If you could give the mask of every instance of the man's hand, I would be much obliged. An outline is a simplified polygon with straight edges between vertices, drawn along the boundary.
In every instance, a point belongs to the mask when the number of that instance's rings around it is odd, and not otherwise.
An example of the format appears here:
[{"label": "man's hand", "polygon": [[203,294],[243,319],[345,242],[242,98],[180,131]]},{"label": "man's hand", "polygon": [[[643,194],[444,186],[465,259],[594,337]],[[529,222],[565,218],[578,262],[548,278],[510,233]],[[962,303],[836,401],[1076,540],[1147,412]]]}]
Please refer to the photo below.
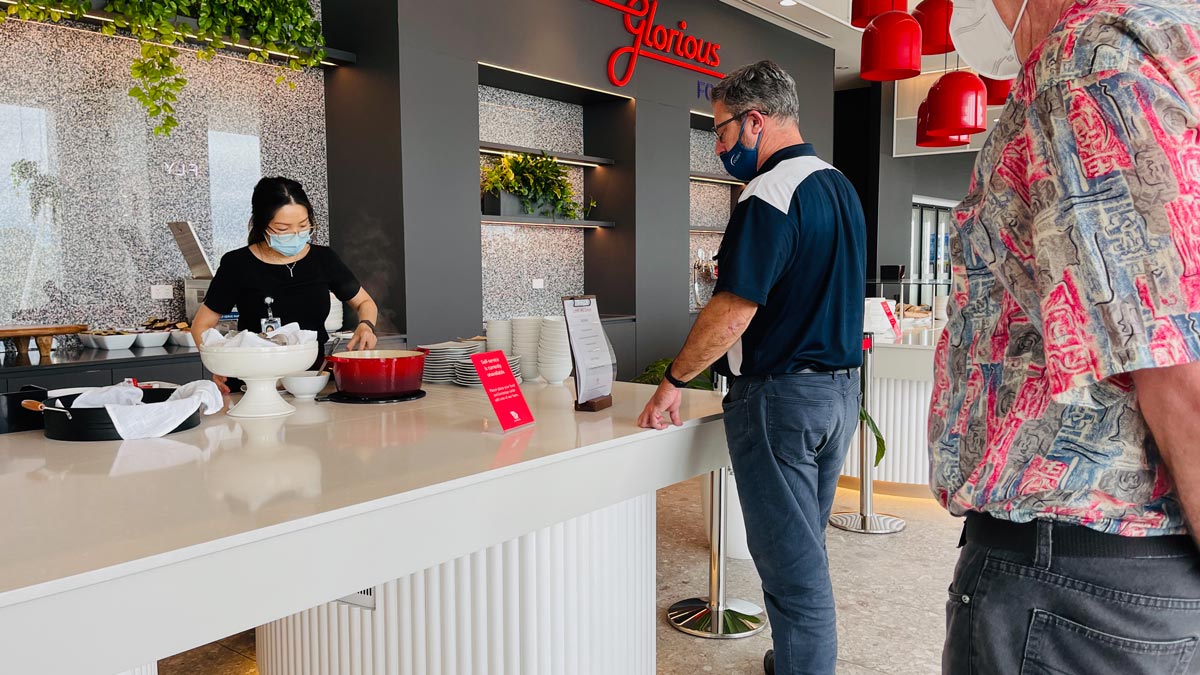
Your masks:
[{"label": "man's hand", "polygon": [[[680,391],[668,382],[664,381],[659,386],[657,390],[647,403],[638,420],[639,427],[661,430],[665,429],[671,424],[678,426],[682,424],[679,414],[679,409],[682,397]],[[664,412],[669,414],[670,423],[663,419]]]}]

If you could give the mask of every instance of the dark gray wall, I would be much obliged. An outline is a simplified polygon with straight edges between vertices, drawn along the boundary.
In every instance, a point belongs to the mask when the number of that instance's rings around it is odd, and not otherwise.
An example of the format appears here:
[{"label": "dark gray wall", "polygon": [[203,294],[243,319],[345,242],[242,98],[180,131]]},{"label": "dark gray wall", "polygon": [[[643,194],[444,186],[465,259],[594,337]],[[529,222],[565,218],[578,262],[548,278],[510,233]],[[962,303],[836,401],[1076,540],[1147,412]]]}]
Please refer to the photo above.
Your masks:
[{"label": "dark gray wall", "polygon": [[863,202],[868,226],[868,276],[877,277],[877,264],[907,264],[910,259],[911,205],[914,194],[956,201],[965,197],[977,152],[896,158],[892,156],[894,130],[892,116],[895,86],[888,84],[837,93],[837,138],[839,142],[835,163],[855,185]]},{"label": "dark gray wall", "polygon": [[[634,140],[630,149],[610,138],[609,147],[627,156],[613,159],[634,164],[632,177],[625,165],[614,171],[623,203],[602,203],[593,217],[615,219],[617,231],[587,234],[587,289],[598,294],[603,312],[637,313],[638,366],[677,352],[690,325],[684,276],[688,249],[688,109],[708,110],[709,103],[697,97],[697,80],[717,80],[642,57],[629,86],[618,90],[607,81],[606,62],[614,49],[632,43],[633,37],[623,29],[622,13],[588,0],[513,0],[471,3],[400,0],[382,11],[377,0],[340,0],[324,8],[331,44],[358,53],[359,64],[350,68],[391,74],[370,85],[389,89],[374,121],[375,106],[352,114],[339,109],[358,104],[344,88],[328,97],[330,125],[357,124],[356,131],[330,130],[331,213],[336,217],[349,213],[339,224],[342,240],[372,236],[373,220],[353,212],[375,213],[401,204],[404,244],[384,247],[394,265],[380,272],[392,294],[400,288],[408,298],[382,297],[382,304],[399,308],[411,343],[478,333],[482,314],[480,237],[478,227],[478,173],[477,63],[487,63],[634,97],[631,127],[612,130]],[[715,0],[662,0],[655,23],[671,27],[686,19],[689,34],[722,44],[720,71],[763,58],[773,58],[793,74],[802,93],[800,119],[806,139],[828,158],[833,154],[833,51]],[[383,193],[354,187],[357,181],[372,180],[362,170],[357,153],[369,153],[372,172],[386,174]],[[382,126],[391,134],[402,120],[398,152],[388,141],[380,152],[360,140]],[[353,150],[332,147],[348,136],[357,139]],[[343,195],[335,199],[335,173]],[[585,137],[588,152],[600,154]]]},{"label": "dark gray wall", "polygon": [[403,196],[401,168],[398,161],[401,153],[400,95],[396,85],[399,49],[398,14],[394,0],[358,0],[356,12],[328,12],[323,26],[329,45],[355,45],[359,62],[353,67],[326,68],[327,153],[329,166],[331,245],[348,261],[365,288],[379,301],[381,330],[403,332],[406,313],[406,287],[404,275],[396,273],[398,262],[404,260],[405,240],[402,224]]}]

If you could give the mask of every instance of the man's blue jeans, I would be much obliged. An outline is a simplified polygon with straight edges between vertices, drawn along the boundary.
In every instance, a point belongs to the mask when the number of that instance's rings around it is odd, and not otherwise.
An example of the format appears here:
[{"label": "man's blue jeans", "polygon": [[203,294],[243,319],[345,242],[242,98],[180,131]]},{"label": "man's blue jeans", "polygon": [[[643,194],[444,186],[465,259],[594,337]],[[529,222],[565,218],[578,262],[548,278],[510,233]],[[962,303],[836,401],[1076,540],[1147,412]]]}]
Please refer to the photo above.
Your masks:
[{"label": "man's blue jeans", "polygon": [[825,532],[845,454],[858,426],[860,395],[858,370],[832,373],[805,373],[770,376],[743,376],[736,379],[724,401],[726,435],[746,527],[749,548],[761,579],[774,642],[776,674],[785,675],[833,675],[837,656],[835,607],[825,548]]}]

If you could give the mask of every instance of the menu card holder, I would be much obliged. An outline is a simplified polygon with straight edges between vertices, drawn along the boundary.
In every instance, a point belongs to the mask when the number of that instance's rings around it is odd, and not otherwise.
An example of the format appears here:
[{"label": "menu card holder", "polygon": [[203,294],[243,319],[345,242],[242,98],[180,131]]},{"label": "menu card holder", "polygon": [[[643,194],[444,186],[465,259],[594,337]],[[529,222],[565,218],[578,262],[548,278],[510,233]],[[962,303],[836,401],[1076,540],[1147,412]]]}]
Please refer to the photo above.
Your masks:
[{"label": "menu card holder", "polygon": [[575,372],[576,401],[573,408],[577,411],[596,412],[612,406],[613,359],[599,316],[595,295],[563,296],[564,313]]},{"label": "menu card holder", "polygon": [[596,412],[611,407],[613,403],[612,394],[592,399],[582,403],[575,402],[574,409],[577,411]]}]

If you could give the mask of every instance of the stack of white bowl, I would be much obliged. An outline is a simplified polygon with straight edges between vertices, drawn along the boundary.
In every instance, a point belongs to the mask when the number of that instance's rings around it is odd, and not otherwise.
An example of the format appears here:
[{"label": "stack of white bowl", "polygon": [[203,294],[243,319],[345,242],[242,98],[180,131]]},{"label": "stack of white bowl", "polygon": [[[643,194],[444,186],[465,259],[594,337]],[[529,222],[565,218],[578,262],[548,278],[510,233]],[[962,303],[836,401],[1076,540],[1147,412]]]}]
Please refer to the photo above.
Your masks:
[{"label": "stack of white bowl", "polygon": [[513,354],[513,333],[512,322],[508,320],[489,320],[486,324],[487,351],[502,351],[507,355]]},{"label": "stack of white bowl", "polygon": [[543,317],[538,353],[538,372],[551,384],[561,384],[570,374],[572,370],[572,360],[565,321],[563,317]]},{"label": "stack of white bowl", "polygon": [[519,317],[512,320],[512,353],[521,358],[523,376],[526,381],[534,381],[539,375],[539,347],[543,317]]}]

